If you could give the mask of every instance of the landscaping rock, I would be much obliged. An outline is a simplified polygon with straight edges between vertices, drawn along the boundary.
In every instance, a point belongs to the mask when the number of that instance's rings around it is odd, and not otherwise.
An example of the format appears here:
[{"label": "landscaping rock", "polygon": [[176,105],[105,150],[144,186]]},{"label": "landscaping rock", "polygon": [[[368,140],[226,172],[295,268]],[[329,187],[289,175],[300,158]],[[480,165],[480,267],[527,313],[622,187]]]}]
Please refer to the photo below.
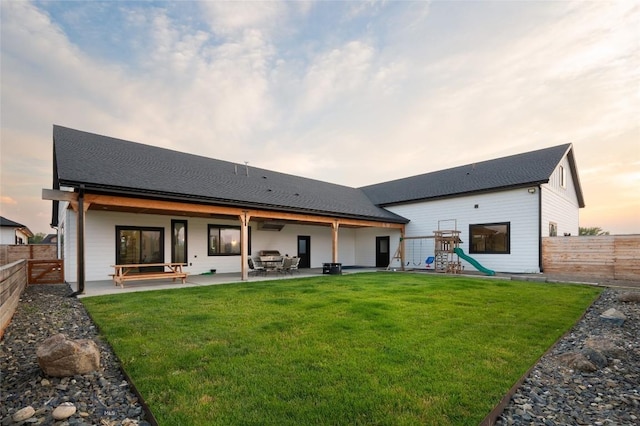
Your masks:
[{"label": "landscaping rock", "polygon": [[97,345],[91,340],[84,339],[76,340],[70,340],[63,334],[60,333],[48,338],[39,345],[36,352],[38,363],[43,370],[48,376],[61,377],[80,375],[99,370],[100,364],[100,354]]},{"label": "landscaping rock", "polygon": [[[512,425],[632,425],[639,424],[640,400],[638,385],[640,381],[640,304],[620,301],[620,295],[628,290],[606,289],[599,298],[587,311],[581,321],[562,338],[533,368],[522,384],[516,391],[495,424],[499,426]],[[607,309],[614,309],[626,317],[622,325],[602,320],[600,314]],[[576,365],[588,370],[577,369]],[[605,366],[602,357],[608,361]],[[529,418],[525,421],[525,412]]]},{"label": "landscaping rock", "polygon": [[70,417],[76,413],[77,409],[73,403],[69,402],[64,402],[53,410],[52,417],[56,420],[64,420]]},{"label": "landscaping rock", "polygon": [[619,311],[614,308],[610,308],[603,313],[600,317],[603,321],[609,322],[618,325],[622,325],[626,319],[626,317],[623,313]]},{"label": "landscaping rock", "polygon": [[640,292],[627,292],[623,293],[618,296],[618,300],[622,302],[639,303],[640,303]]},{"label": "landscaping rock", "polygon": [[15,422],[21,422],[26,420],[32,417],[35,413],[35,409],[31,406],[27,406],[19,410],[15,413],[13,414],[12,419]]},{"label": "landscaping rock", "polygon": [[584,372],[593,372],[597,370],[596,365],[591,362],[583,353],[575,352],[560,355],[558,359],[568,367],[572,369]]},{"label": "landscaping rock", "polygon": [[[51,426],[130,425],[149,426],[145,411],[120,370],[120,366],[109,345],[100,339],[95,326],[85,310],[81,300],[67,296],[73,292],[68,284],[49,284],[45,285],[29,285],[22,294],[16,311],[0,343],[0,426],[36,425]],[[37,361],[36,346],[48,337],[62,332],[71,339],[87,339],[96,343],[100,353],[100,366],[96,371],[68,377],[45,376]],[[73,403],[77,411],[65,420],[54,420],[52,411],[66,402]],[[23,421],[15,422],[13,416],[28,406],[35,408],[35,414]]]},{"label": "landscaping rock", "polygon": [[609,358],[615,358],[619,359],[625,357],[625,350],[621,347],[616,344],[612,339],[604,337],[592,337],[587,339],[584,343],[585,348],[590,348],[596,351]]},{"label": "landscaping rock", "polygon": [[581,354],[589,361],[598,369],[605,368],[608,364],[608,360],[603,354],[592,348],[586,348],[582,350]]}]

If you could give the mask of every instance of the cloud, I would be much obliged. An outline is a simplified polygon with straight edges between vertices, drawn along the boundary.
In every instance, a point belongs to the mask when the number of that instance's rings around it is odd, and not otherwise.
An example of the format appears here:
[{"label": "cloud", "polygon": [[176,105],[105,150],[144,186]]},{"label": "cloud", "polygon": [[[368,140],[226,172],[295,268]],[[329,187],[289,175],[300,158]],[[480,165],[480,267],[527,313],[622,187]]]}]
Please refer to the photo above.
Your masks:
[{"label": "cloud", "polygon": [[222,2],[208,1],[201,4],[203,11],[208,19],[211,31],[215,34],[225,37],[237,36],[247,30],[253,31],[258,30],[262,32],[271,32],[279,28],[286,19],[288,14],[288,8],[285,2],[274,0],[275,1],[254,2],[236,1]]},{"label": "cloud", "polygon": [[[53,3],[2,2],[2,193],[24,207],[18,183],[46,187],[51,181],[51,124],[59,124],[93,132],[204,155],[353,186],[358,186],[573,141],[588,205],[615,206],[614,199],[629,200],[629,194],[616,192],[620,186],[637,183],[637,175],[621,161],[638,161],[640,95],[638,42],[639,6],[632,2],[602,3],[533,2],[522,5],[480,2],[464,6],[450,2],[359,2],[355,3],[273,2],[204,2],[184,4],[100,3],[101,15],[82,3],[54,3],[68,11],[65,20],[45,10]],[[93,49],[73,36],[75,32],[105,37],[105,44]],[[605,164],[620,166],[606,169],[607,186],[600,171]],[[41,208],[47,217],[50,204],[40,201]],[[108,25],[100,27],[102,16]]]}]

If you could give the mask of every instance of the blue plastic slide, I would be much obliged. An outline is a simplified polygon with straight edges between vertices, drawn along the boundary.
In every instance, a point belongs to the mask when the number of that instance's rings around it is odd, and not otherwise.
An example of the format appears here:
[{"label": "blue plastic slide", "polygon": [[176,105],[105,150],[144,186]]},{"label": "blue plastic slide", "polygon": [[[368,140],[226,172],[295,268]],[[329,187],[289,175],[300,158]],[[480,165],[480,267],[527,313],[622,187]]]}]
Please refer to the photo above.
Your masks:
[{"label": "blue plastic slide", "polygon": [[491,276],[495,276],[495,271],[488,269],[484,267],[477,261],[471,257],[465,254],[461,248],[454,248],[454,252],[461,258],[469,263],[479,271],[487,275]]}]

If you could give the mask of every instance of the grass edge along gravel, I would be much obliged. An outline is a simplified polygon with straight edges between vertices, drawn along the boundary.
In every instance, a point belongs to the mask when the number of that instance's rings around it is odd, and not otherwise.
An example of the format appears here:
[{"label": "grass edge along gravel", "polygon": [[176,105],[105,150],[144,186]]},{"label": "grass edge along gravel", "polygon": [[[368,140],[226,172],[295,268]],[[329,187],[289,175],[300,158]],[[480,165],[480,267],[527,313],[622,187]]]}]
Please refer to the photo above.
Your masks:
[{"label": "grass edge along gravel", "polygon": [[575,323],[603,289],[584,286],[413,274],[365,273],[340,276],[328,276],[167,290],[85,298],[81,299],[161,425],[268,424],[378,424],[477,425],[530,366]]}]

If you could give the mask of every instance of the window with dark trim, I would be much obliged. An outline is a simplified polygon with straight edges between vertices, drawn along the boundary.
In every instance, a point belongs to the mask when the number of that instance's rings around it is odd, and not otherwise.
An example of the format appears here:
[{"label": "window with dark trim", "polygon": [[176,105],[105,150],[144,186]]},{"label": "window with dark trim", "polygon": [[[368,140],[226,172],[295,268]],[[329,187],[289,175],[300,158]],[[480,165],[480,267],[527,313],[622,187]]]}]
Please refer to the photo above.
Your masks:
[{"label": "window with dark trim", "polygon": [[550,237],[554,237],[557,236],[557,231],[558,227],[557,223],[551,222],[549,222],[549,235]]},{"label": "window with dark trim", "polygon": [[164,228],[125,226],[116,226],[116,264],[123,264],[164,263]]},{"label": "window with dark trim", "polygon": [[504,223],[476,224],[469,225],[470,244],[469,251],[471,253],[510,254],[510,222]]},{"label": "window with dark trim", "polygon": [[[239,226],[219,225],[208,224],[208,256],[218,256],[241,255],[241,230]],[[250,243],[251,237],[251,229],[249,226],[248,231],[248,239],[249,243],[248,252],[251,253],[251,247]]]},{"label": "window with dark trim", "polygon": [[188,253],[187,246],[187,220],[177,220],[173,219],[171,222],[172,235],[171,236],[171,261],[175,263],[182,263],[187,266]]}]

